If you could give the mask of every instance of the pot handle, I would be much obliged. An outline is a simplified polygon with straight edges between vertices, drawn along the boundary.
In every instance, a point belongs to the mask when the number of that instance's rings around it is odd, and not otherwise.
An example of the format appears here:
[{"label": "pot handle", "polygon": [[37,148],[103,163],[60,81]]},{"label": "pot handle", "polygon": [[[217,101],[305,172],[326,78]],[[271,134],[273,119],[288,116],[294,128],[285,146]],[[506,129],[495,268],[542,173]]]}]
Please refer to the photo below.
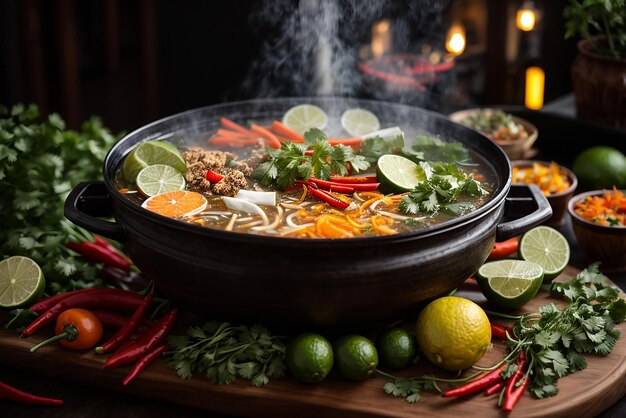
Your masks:
[{"label": "pot handle", "polygon": [[112,216],[112,212],[111,197],[103,181],[93,181],[79,183],[70,193],[65,201],[64,210],[65,217],[73,223],[90,231],[111,239],[118,241],[122,241],[123,237],[123,231],[121,226],[114,222],[106,221],[97,217],[108,217]]},{"label": "pot handle", "polygon": [[497,225],[496,234],[496,241],[500,242],[521,234],[527,230],[542,223],[552,215],[552,210],[546,197],[536,185],[532,184],[528,185],[524,184],[512,184],[505,201],[503,222]]}]

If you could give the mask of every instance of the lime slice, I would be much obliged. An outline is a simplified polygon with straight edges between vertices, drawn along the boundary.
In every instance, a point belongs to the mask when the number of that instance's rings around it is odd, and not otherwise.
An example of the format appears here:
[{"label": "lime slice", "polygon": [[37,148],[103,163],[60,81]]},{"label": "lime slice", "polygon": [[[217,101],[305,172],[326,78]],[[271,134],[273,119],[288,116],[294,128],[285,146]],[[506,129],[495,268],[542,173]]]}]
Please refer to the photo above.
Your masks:
[{"label": "lime slice", "polygon": [[568,263],[570,258],[570,248],[567,240],[561,233],[554,229],[546,226],[538,226],[526,232],[520,240],[518,249],[519,257],[525,260],[538,264],[544,269],[544,281],[550,281],[556,277],[564,270]]},{"label": "lime slice", "polygon": [[426,181],[426,175],[423,168],[409,159],[398,155],[390,154],[385,154],[378,159],[377,166],[377,175],[378,179],[381,183],[382,190],[386,190],[394,192],[401,192],[413,190],[420,182]]},{"label": "lime slice", "polygon": [[527,261],[506,259],[485,263],[478,271],[476,277],[478,283],[484,295],[490,302],[499,307],[507,309],[516,309],[522,306],[529,301],[536,295],[542,284],[544,275],[543,269],[537,264]]},{"label": "lime slice", "polygon": [[282,120],[282,123],[291,129],[301,134],[303,134],[310,129],[314,128],[323,129],[326,127],[328,118],[325,112],[320,108],[316,106],[308,104],[304,104],[293,107],[286,112]]},{"label": "lime slice", "polygon": [[43,274],[40,268],[36,262],[29,258],[21,256],[14,256],[0,261],[0,307],[7,308],[12,308],[30,304],[38,299],[43,293],[45,286],[45,282]]},{"label": "lime slice", "polygon": [[155,164],[142,169],[137,176],[136,181],[139,191],[146,196],[154,196],[158,194],[185,189],[185,180],[182,174],[174,168],[167,165],[159,164]]},{"label": "lime slice", "polygon": [[149,141],[141,144],[134,148],[126,158],[123,165],[122,169],[125,179],[131,182],[135,181],[137,176],[140,171],[148,166],[156,164],[162,164],[170,166],[177,170],[183,175],[186,170],[186,166],[185,161],[182,155],[176,148],[169,144],[157,141]]},{"label": "lime slice", "polygon": [[357,137],[376,131],[380,129],[380,123],[378,118],[375,114],[368,110],[360,108],[352,108],[354,109],[349,109],[344,112],[341,117],[341,127],[352,136]]}]

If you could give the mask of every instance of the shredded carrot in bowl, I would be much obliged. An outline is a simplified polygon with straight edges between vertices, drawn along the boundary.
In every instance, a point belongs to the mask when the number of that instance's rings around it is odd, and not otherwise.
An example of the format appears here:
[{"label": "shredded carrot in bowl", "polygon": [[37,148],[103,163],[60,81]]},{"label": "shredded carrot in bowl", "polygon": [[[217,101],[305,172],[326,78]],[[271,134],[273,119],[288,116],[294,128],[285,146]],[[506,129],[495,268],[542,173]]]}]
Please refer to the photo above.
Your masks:
[{"label": "shredded carrot in bowl", "polygon": [[531,166],[527,167],[513,166],[512,173],[512,179],[513,183],[535,184],[541,189],[544,195],[548,196],[563,192],[570,188],[572,184],[567,173],[561,168],[556,163],[552,162],[548,165],[535,162]]},{"label": "shredded carrot in bowl", "polygon": [[621,191],[614,187],[612,191],[597,195],[588,196],[580,201],[575,203],[574,208],[575,213],[586,220],[605,226],[616,227],[626,227],[626,195]]}]

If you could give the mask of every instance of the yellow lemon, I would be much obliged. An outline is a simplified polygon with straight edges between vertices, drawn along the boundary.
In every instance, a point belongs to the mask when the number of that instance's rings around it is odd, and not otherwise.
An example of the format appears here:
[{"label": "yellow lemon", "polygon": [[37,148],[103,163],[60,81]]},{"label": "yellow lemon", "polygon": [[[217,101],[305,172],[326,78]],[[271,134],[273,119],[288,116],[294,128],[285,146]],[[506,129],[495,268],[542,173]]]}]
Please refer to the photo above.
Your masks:
[{"label": "yellow lemon", "polygon": [[483,310],[476,304],[468,299],[452,296],[447,296],[435,300],[425,307],[418,317],[416,324],[416,336],[419,347],[425,356],[434,364],[442,368],[455,371],[465,369],[475,364],[483,356],[490,346],[491,336],[491,329],[489,319]]}]

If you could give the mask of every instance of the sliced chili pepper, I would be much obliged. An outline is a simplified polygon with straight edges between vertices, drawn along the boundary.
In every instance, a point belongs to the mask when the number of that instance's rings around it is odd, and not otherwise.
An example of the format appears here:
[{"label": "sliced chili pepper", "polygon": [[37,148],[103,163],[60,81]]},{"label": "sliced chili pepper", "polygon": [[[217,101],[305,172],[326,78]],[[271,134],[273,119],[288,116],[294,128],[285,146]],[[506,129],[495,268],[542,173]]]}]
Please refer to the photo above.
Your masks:
[{"label": "sliced chili pepper", "polygon": [[488,388],[484,393],[484,396],[490,396],[498,392],[504,388],[506,384],[506,382],[502,380],[501,381]]},{"label": "sliced chili pepper", "polygon": [[98,354],[103,354],[114,350],[121,346],[121,344],[127,340],[137,329],[141,321],[153,298],[153,294],[151,291],[145,298],[141,305],[138,307],[132,316],[125,325],[121,328],[108,340],[100,346],[96,347],[95,351]]},{"label": "sliced chili pepper", "polygon": [[330,181],[313,178],[310,178],[309,181],[314,183],[321,187],[326,186],[323,188],[329,188],[335,186],[340,186],[349,187],[354,190],[363,191],[371,191],[375,190],[379,187],[380,183],[341,183]]},{"label": "sliced chili pepper", "polygon": [[1,381],[0,382],[0,398],[14,401],[27,404],[48,405],[59,405],[63,404],[63,400],[42,397],[25,392],[15,388]]},{"label": "sliced chili pepper", "polygon": [[504,365],[495,370],[480,378],[472,381],[460,387],[444,392],[443,395],[445,397],[453,397],[464,396],[476,393],[481,391],[492,386],[502,380],[501,373],[504,367]]},{"label": "sliced chili pepper", "polygon": [[[92,310],[92,312],[97,317],[105,328],[110,328],[119,329],[125,326],[129,322],[130,318],[124,315],[114,312],[103,310]],[[151,324],[146,318],[142,318],[138,327],[136,333],[140,334],[144,334],[148,329]]]},{"label": "sliced chili pepper", "polygon": [[90,261],[104,264],[108,266],[119,268],[125,271],[130,271],[130,262],[119,254],[112,251],[93,242],[86,241],[81,243],[75,242],[70,242],[66,243],[66,247],[75,251]]},{"label": "sliced chili pepper", "polygon": [[57,318],[59,314],[65,310],[72,308],[80,308],[109,309],[126,311],[135,310],[143,301],[143,297],[137,294],[116,289],[100,288],[90,292],[84,292],[75,294],[57,303],[37,318],[22,331],[22,335],[26,337],[31,335],[41,328]]},{"label": "sliced chili pepper", "polygon": [[40,300],[36,303],[32,305],[29,309],[34,312],[40,314],[46,311],[59,302],[67,298],[76,294],[84,293],[92,291],[98,288],[84,288],[86,289],[81,289],[62,293],[45,298]]},{"label": "sliced chili pepper", "polygon": [[104,363],[103,367],[108,368],[118,367],[131,364],[138,360],[157,347],[164,339],[168,334],[174,322],[177,313],[177,309],[173,309],[160,320],[156,323],[141,337],[134,342],[123,349],[117,351]]},{"label": "sliced chili pepper", "polygon": [[520,386],[516,388],[510,393],[505,395],[505,399],[502,408],[506,412],[511,412],[515,406],[522,396],[526,391],[530,381],[530,377],[528,375]]},{"label": "sliced chili pepper", "polygon": [[518,249],[519,239],[515,237],[508,240],[501,242],[496,242],[488,257],[488,260],[494,260],[503,258],[513,254],[517,252]]},{"label": "sliced chili pepper", "polygon": [[304,153],[304,155],[308,156],[312,156],[314,152],[314,150],[306,150]]},{"label": "sliced chili pepper", "polygon": [[206,179],[207,180],[212,183],[216,183],[222,180],[224,176],[211,170],[208,170],[205,177]]},{"label": "sliced chili pepper", "polygon": [[48,339],[33,346],[30,351],[33,352],[46,345],[52,342],[57,341],[66,348],[77,350],[81,350],[93,347],[100,339],[103,333],[103,328],[101,323],[95,314],[87,310],[78,308],[70,309],[63,312],[58,316],[55,328],[55,336]]},{"label": "sliced chili pepper", "polygon": [[308,190],[312,195],[334,207],[340,209],[345,209],[350,206],[351,203],[345,202],[330,194],[322,190],[316,189],[308,185],[307,186]]},{"label": "sliced chili pepper", "polygon": [[302,184],[329,191],[333,191],[339,193],[350,194],[354,192],[354,188],[341,184],[333,184],[329,182],[325,183],[320,183],[320,184],[310,181],[313,179],[309,179],[309,181],[301,180],[296,180],[296,183]]},{"label": "sliced chili pepper", "polygon": [[131,381],[144,369],[153,361],[157,358],[164,352],[167,350],[168,346],[166,344],[158,347],[146,355],[142,358],[135,364],[130,372],[123,381],[123,385],[127,385]]},{"label": "sliced chili pepper", "polygon": [[375,176],[350,177],[349,177],[333,176],[330,179],[330,181],[341,183],[376,183],[377,181],[377,177]]},{"label": "sliced chili pepper", "polygon": [[506,332],[509,331],[510,333],[510,329],[500,324],[496,323],[491,323],[491,326],[492,338],[496,338],[500,340],[506,341],[507,339]]},{"label": "sliced chili pepper", "polygon": [[524,355],[522,350],[519,357],[517,362],[518,368],[515,373],[507,382],[505,390],[505,404],[507,399],[511,396],[515,388],[516,383],[523,377],[524,373],[524,369],[527,363]]}]

